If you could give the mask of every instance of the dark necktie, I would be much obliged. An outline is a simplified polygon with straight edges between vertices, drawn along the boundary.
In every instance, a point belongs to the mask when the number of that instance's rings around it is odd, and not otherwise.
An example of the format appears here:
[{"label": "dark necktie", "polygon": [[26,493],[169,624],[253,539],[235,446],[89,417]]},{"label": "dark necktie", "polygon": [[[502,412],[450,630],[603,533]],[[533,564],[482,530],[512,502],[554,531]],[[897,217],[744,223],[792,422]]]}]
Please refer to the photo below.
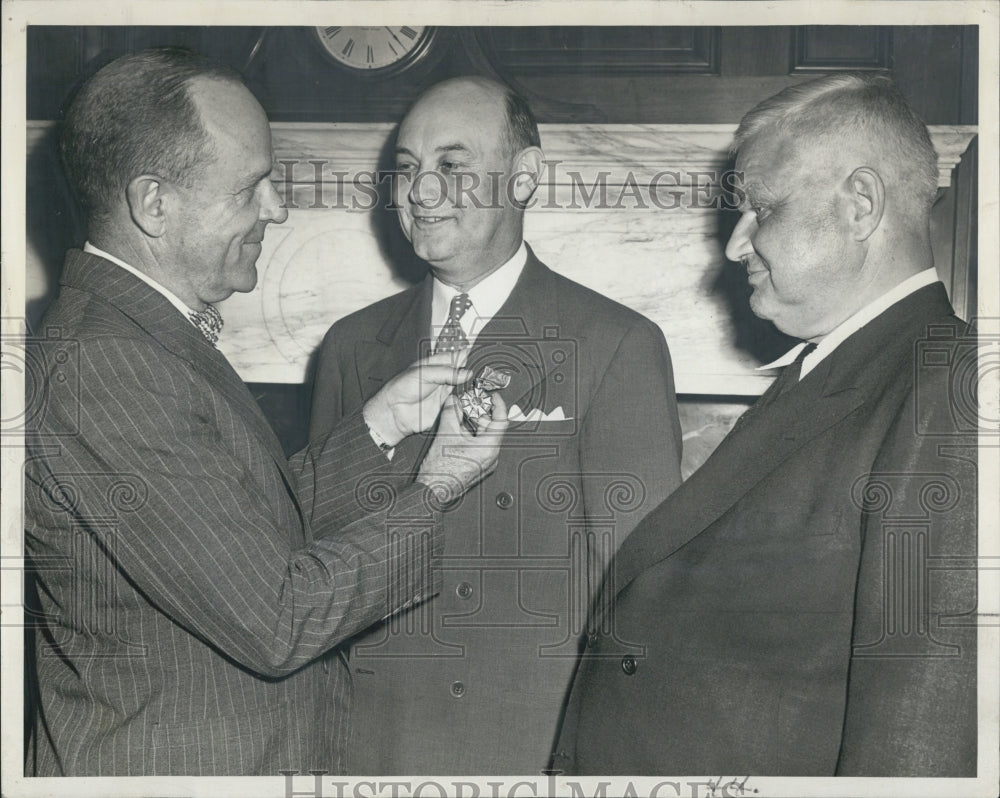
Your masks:
[{"label": "dark necktie", "polygon": [[803,361],[809,355],[817,349],[817,344],[813,343],[808,343],[797,356],[794,362],[788,366],[786,370],[791,372],[790,377],[794,377],[792,384],[797,383],[800,378]]},{"label": "dark necktie", "polygon": [[223,325],[223,321],[220,313],[213,305],[208,304],[204,310],[200,311],[189,311],[189,318],[208,341],[214,346],[218,339]]},{"label": "dark necktie", "polygon": [[798,384],[800,380],[801,370],[804,359],[816,349],[816,344],[812,343],[808,343],[796,357],[794,361],[783,369],[782,373],[775,382],[775,389],[772,393],[771,400],[772,401],[778,398]]},{"label": "dark necktie", "polygon": [[462,317],[472,305],[471,300],[466,292],[457,295],[451,300],[448,319],[442,329],[435,346],[435,353],[457,351],[469,346],[469,342],[459,322]]},{"label": "dark necktie", "polygon": [[733,432],[742,427],[751,419],[793,387],[798,384],[803,360],[816,349],[816,344],[810,342],[799,352],[794,361],[784,368],[769,390],[761,397],[742,415],[738,418],[732,429]]}]

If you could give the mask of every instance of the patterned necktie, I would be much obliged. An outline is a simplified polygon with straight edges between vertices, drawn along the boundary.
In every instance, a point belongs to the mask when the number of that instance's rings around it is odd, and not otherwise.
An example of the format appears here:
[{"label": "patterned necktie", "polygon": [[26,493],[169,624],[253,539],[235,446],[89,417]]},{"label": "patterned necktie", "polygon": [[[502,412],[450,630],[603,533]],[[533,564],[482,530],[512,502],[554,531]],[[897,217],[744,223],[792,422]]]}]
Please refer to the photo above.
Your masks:
[{"label": "patterned necktie", "polygon": [[468,346],[469,342],[459,322],[462,317],[473,304],[467,293],[462,293],[455,296],[451,301],[448,319],[442,329],[435,346],[435,353],[461,350]]},{"label": "patterned necktie", "polygon": [[208,341],[214,346],[218,339],[223,325],[223,321],[221,315],[214,305],[208,304],[204,310],[200,311],[189,311],[189,318]]}]

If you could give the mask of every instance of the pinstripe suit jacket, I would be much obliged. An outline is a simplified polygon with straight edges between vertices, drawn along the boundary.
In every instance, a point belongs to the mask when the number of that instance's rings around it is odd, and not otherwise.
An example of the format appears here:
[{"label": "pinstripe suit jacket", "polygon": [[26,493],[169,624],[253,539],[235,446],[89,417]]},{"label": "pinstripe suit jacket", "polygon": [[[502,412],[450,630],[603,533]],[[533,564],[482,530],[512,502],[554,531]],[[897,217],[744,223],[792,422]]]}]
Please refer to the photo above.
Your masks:
[{"label": "pinstripe suit jacket", "polygon": [[350,684],[344,664],[331,648],[348,636],[434,591],[431,560],[440,554],[439,515],[424,506],[421,487],[397,482],[357,413],[288,461],[254,400],[224,357],[160,294],[131,274],[98,257],[71,250],[62,279],[62,292],[45,317],[33,358],[44,378],[28,446],[26,473],[26,549],[36,568],[43,621],[36,654],[40,699],[27,770],[40,775],[197,775],[276,774],[281,770],[341,772]]}]

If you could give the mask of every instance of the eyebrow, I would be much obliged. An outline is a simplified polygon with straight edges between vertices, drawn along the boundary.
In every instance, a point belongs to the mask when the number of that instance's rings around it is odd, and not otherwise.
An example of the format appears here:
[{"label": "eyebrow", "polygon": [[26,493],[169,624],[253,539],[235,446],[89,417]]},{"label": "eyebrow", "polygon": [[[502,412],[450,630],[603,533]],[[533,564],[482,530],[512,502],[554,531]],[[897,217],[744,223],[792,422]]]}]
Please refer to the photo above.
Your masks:
[{"label": "eyebrow", "polygon": [[[435,152],[441,154],[451,152],[461,152],[471,154],[471,150],[463,144],[456,143],[439,146],[435,148]],[[395,152],[396,156],[403,155],[408,155],[416,160],[417,156],[411,151],[404,147],[396,147]]]},{"label": "eyebrow", "polygon": [[276,161],[272,161],[267,170],[256,170],[244,173],[238,182],[239,185],[244,186],[254,185],[270,175],[273,171],[276,165]]},{"label": "eyebrow", "polygon": [[773,197],[764,184],[755,181],[747,184],[742,187],[745,196],[746,202],[752,205],[759,205],[766,202]]}]

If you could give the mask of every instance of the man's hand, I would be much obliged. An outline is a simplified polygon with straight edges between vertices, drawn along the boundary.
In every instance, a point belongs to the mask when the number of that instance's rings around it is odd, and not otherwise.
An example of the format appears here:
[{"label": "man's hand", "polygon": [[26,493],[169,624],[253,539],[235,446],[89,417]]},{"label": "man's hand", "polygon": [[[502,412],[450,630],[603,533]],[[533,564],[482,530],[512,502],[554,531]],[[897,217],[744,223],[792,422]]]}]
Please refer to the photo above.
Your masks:
[{"label": "man's hand", "polygon": [[472,378],[472,371],[464,367],[467,350],[457,352],[447,352],[429,356],[415,363],[389,381],[363,408],[364,422],[388,444],[393,447],[409,435],[429,429],[437,419],[443,402],[455,386],[463,384]]},{"label": "man's hand", "polygon": [[493,419],[483,417],[475,422],[477,429],[475,436],[463,425],[461,410],[455,397],[449,396],[444,405],[437,434],[420,468],[417,481],[429,487],[442,504],[454,501],[493,471],[497,463],[501,442],[508,425],[506,405],[499,394],[494,393]]}]

